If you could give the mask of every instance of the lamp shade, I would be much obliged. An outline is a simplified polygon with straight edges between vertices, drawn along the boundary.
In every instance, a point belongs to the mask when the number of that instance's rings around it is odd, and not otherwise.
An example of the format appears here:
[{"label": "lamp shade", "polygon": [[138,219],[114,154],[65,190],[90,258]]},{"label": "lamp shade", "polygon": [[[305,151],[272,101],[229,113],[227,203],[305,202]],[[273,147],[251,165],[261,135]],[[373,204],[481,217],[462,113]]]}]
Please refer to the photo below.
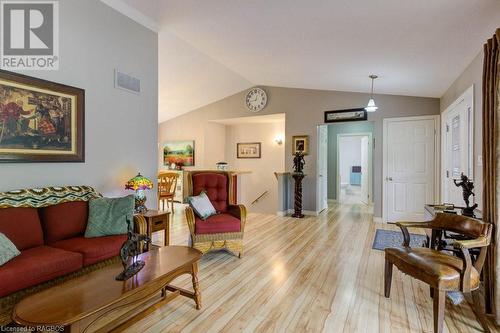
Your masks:
[{"label": "lamp shade", "polygon": [[138,173],[138,175],[128,181],[125,185],[125,189],[136,190],[141,190],[152,189],[153,187],[153,183],[147,178]]},{"label": "lamp shade", "polygon": [[377,111],[378,107],[377,107],[373,98],[370,98],[369,102],[368,103],[366,108],[365,106],[365,110],[368,112],[373,112]]}]

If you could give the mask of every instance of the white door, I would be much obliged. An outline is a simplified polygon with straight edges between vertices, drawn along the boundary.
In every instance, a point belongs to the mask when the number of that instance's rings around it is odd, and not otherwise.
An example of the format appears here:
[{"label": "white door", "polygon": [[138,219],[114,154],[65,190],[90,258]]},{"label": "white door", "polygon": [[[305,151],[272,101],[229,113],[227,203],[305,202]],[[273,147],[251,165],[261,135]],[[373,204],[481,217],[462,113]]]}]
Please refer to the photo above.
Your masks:
[{"label": "white door", "polygon": [[424,213],[424,204],[429,203],[434,203],[435,177],[435,149],[436,131],[435,119],[431,118],[423,119],[416,118],[408,119],[401,118],[397,119],[384,119],[385,127],[384,135],[386,154],[385,166],[386,174],[385,184],[386,216],[387,221],[423,221]]},{"label": "white door", "polygon": [[363,136],[361,139],[361,201],[366,204],[370,204],[369,191],[369,155],[370,141],[368,136]]},{"label": "white door", "polygon": [[318,157],[317,180],[317,210],[321,211],[327,208],[327,164],[328,142],[327,125],[322,125],[318,127]]},{"label": "white door", "polygon": [[473,179],[473,135],[472,130],[473,126],[472,97],[472,89],[469,90],[448,109],[443,114],[443,137],[443,168],[442,181],[443,199],[444,203],[452,203],[458,206],[463,206],[462,190],[454,185],[453,180],[455,179],[459,180],[462,173]]}]

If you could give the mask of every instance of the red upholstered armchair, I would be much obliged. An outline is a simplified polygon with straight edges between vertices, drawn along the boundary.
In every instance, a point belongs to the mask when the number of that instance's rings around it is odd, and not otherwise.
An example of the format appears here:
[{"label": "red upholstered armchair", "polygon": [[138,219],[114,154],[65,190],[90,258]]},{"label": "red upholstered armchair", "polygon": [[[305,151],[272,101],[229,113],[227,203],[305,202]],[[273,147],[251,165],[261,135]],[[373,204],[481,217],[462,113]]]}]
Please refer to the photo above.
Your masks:
[{"label": "red upholstered armchair", "polygon": [[232,191],[232,177],[228,172],[220,171],[194,171],[188,173],[188,190],[189,196],[198,195],[203,191],[205,191],[211,202],[219,214],[212,216],[205,220],[200,219],[194,212],[191,207],[186,207],[186,217],[190,232],[192,247],[198,249],[204,253],[214,250],[224,249],[233,254],[241,258],[243,253],[243,236],[246,219],[246,209],[244,205],[236,205],[231,203]]}]

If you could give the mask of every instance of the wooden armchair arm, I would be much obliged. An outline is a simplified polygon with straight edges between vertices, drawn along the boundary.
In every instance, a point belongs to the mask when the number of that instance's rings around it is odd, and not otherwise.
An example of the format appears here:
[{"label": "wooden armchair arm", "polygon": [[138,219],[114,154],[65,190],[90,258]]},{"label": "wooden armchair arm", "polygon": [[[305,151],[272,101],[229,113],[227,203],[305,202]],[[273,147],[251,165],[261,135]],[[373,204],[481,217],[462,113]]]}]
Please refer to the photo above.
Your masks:
[{"label": "wooden armchair arm", "polygon": [[[463,263],[463,270],[461,274],[461,290],[464,292],[470,292],[470,288],[471,270],[473,266],[469,250],[475,248],[484,248],[488,247],[490,243],[490,239],[486,236],[482,236],[475,239],[467,240],[456,240],[452,243],[454,248],[460,250]],[[484,258],[486,254],[486,250],[481,250],[480,254],[476,261],[475,268],[480,273],[484,262]]]},{"label": "wooden armchair arm", "polygon": [[228,213],[233,216],[237,218],[241,221],[241,232],[243,232],[245,227],[247,212],[246,208],[244,205],[238,204],[240,205],[229,205],[228,208]]},{"label": "wooden armchair arm", "polygon": [[453,247],[457,249],[468,249],[486,247],[490,244],[488,237],[482,236],[475,239],[467,240],[455,240],[453,243]]},{"label": "wooden armchair arm", "polygon": [[397,222],[396,224],[401,230],[403,234],[404,239],[403,244],[404,247],[409,247],[410,245],[410,235],[407,228],[423,228],[434,229],[430,224],[430,222]]},{"label": "wooden armchair arm", "polygon": [[430,222],[396,222],[395,224],[401,228],[401,227],[410,228],[427,228],[432,229]]},{"label": "wooden armchair arm", "polygon": [[190,232],[192,239],[194,239],[195,233],[195,215],[193,209],[189,206],[188,205],[185,209],[186,218],[187,222]]}]

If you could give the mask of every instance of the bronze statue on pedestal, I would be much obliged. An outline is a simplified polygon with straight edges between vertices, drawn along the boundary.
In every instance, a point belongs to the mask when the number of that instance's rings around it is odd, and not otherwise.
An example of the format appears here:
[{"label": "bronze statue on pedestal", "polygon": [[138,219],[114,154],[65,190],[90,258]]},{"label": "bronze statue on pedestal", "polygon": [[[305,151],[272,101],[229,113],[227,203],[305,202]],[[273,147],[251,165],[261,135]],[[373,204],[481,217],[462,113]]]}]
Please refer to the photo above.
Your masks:
[{"label": "bronze statue on pedestal", "polygon": [[476,203],[472,206],[470,206],[469,196],[475,196],[475,193],[473,192],[474,186],[473,181],[468,178],[467,176],[462,173],[461,178],[459,182],[458,183],[456,179],[453,180],[455,185],[458,187],[462,187],[463,195],[463,199],[466,205],[466,207],[462,209],[462,215],[471,217],[475,217],[474,212],[478,205]]}]

